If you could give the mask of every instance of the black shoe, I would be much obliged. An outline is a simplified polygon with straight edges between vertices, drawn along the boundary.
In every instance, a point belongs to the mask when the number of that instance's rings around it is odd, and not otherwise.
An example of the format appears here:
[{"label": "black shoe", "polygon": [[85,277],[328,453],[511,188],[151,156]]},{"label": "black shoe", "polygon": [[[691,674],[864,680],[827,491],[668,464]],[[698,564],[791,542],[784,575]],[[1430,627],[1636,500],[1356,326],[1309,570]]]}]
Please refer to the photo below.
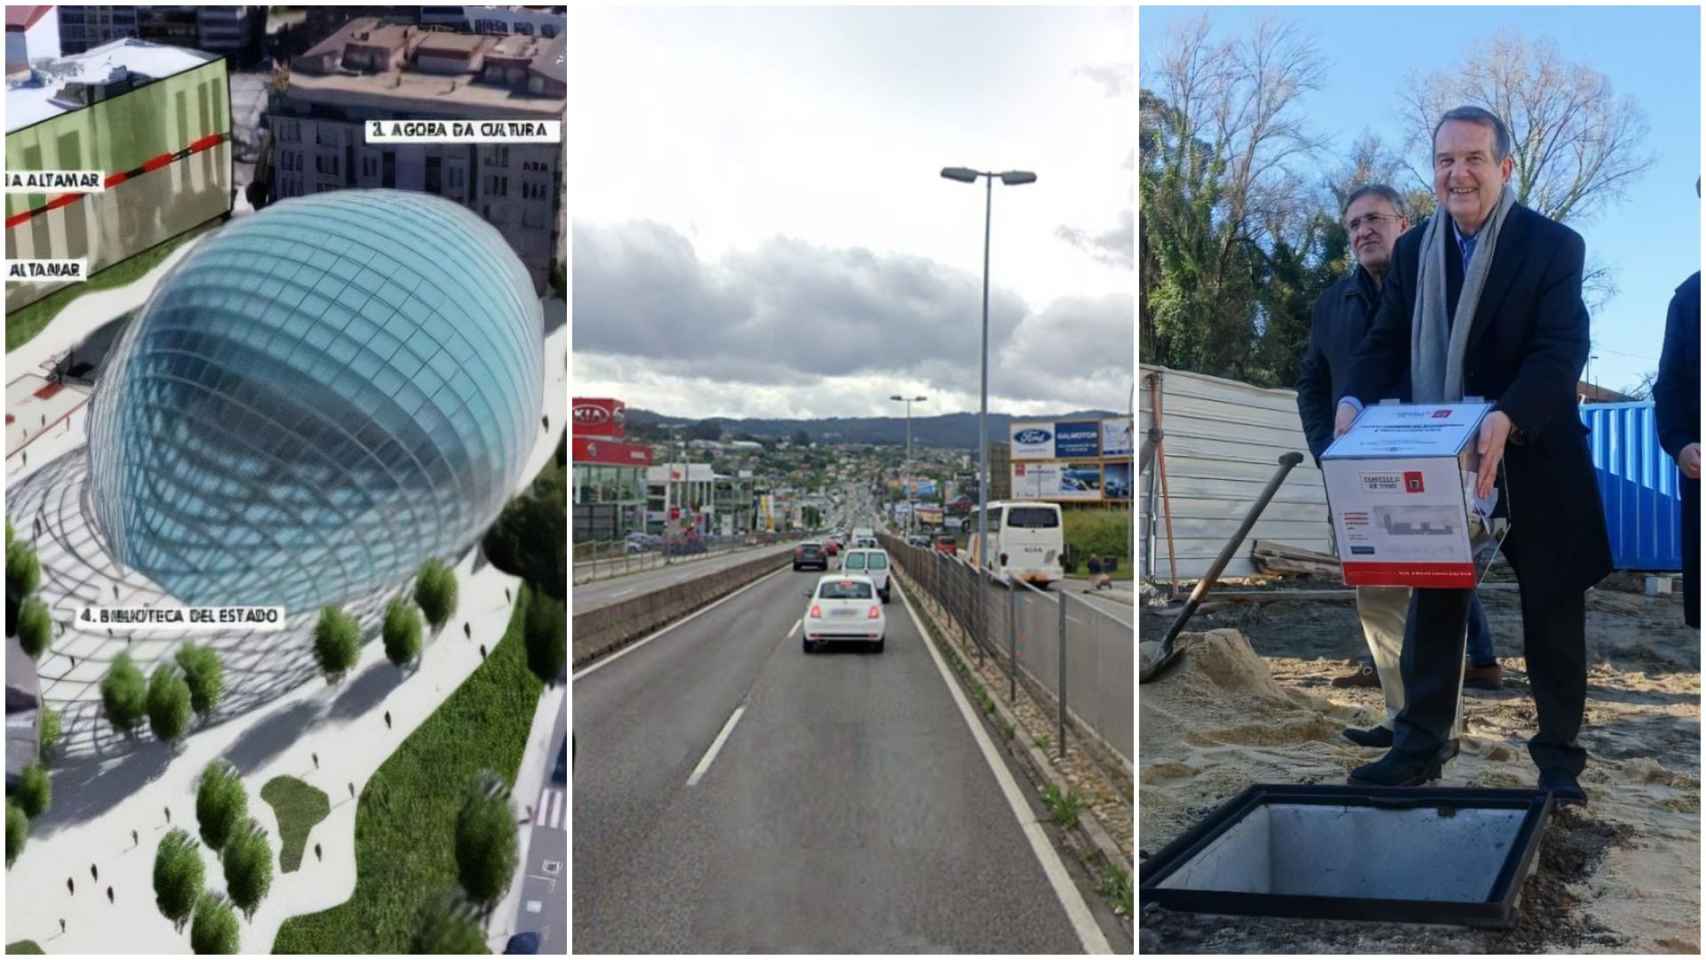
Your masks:
[{"label": "black shoe", "polygon": [[1375,748],[1390,749],[1394,743],[1394,733],[1390,728],[1378,726],[1369,729],[1348,728],[1343,731],[1343,736],[1352,743],[1365,748]]},{"label": "black shoe", "polygon": [[1358,767],[1352,771],[1347,779],[1348,784],[1363,786],[1419,786],[1440,778],[1445,760],[1439,756],[1429,757],[1392,750],[1376,762]]},{"label": "black shoe", "polygon": [[1578,782],[1577,777],[1566,768],[1554,767],[1540,771],[1537,789],[1552,794],[1555,807],[1567,804],[1585,804],[1588,796]]}]

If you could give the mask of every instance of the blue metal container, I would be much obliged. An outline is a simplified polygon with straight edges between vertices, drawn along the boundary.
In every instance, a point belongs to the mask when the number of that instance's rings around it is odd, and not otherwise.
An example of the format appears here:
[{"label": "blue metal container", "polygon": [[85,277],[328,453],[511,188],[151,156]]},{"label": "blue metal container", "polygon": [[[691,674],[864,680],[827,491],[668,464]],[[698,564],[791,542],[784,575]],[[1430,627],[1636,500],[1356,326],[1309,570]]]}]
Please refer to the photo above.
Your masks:
[{"label": "blue metal container", "polygon": [[1682,568],[1680,470],[1659,444],[1653,401],[1580,405],[1580,415],[1590,431],[1590,444],[1616,570],[1678,571]]}]

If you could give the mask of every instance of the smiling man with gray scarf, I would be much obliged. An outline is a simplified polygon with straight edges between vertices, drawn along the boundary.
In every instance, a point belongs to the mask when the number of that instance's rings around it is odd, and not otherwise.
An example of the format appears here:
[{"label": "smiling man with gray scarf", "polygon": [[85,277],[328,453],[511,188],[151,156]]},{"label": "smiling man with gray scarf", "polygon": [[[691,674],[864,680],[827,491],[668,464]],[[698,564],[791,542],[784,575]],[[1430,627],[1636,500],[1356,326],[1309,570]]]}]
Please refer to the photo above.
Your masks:
[{"label": "smiling man with gray scarf", "polygon": [[[1589,319],[1581,294],[1585,244],[1577,233],[1517,203],[1509,182],[1514,166],[1508,129],[1497,116],[1479,107],[1459,107],[1443,115],[1432,140],[1437,212],[1398,239],[1374,324],[1357,351],[1336,417],[1335,435],[1344,433],[1364,405],[1392,397],[1421,404],[1481,397],[1496,405],[1481,427],[1477,494],[1487,497],[1504,465],[1500,512],[1508,510],[1512,527],[1502,547],[1520,582],[1525,660],[1540,729],[1528,744],[1543,788],[1560,803],[1586,800],[1578,782],[1587,757],[1577,740],[1584,716],[1586,688],[1585,591],[1611,571],[1610,549],[1584,426],[1577,412],[1577,383],[1589,350]],[[1406,706],[1396,719],[1394,747],[1383,759],[1352,771],[1352,783],[1411,785],[1438,778],[1454,751],[1448,737],[1461,677],[1470,590],[1414,589],[1401,656]],[[1411,395],[1398,397],[1408,371]]]}]

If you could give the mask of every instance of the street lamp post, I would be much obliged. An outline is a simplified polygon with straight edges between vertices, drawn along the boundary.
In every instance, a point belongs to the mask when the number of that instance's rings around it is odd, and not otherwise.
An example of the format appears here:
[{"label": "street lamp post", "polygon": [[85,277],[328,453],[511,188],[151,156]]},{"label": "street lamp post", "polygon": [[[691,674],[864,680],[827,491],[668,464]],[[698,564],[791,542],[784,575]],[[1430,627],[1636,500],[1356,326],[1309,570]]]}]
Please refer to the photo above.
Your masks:
[{"label": "street lamp post", "polygon": [[907,410],[906,445],[906,459],[904,473],[909,511],[906,530],[909,535],[913,532],[915,524],[913,518],[915,509],[912,486],[911,463],[912,442],[910,425],[911,413],[911,403],[916,402],[923,402],[927,400],[926,396],[906,397],[898,395],[891,395],[890,400],[904,402]]},{"label": "street lamp post", "polygon": [[993,180],[999,177],[1004,184],[1014,186],[1035,182],[1037,178],[1033,172],[1025,171],[988,172],[965,168],[948,167],[941,170],[941,177],[972,184],[980,177],[986,180],[986,221],[983,275],[979,436],[980,475],[979,488],[979,570],[986,575],[988,570],[987,507],[989,482],[987,419],[988,374],[988,301],[989,259]]}]

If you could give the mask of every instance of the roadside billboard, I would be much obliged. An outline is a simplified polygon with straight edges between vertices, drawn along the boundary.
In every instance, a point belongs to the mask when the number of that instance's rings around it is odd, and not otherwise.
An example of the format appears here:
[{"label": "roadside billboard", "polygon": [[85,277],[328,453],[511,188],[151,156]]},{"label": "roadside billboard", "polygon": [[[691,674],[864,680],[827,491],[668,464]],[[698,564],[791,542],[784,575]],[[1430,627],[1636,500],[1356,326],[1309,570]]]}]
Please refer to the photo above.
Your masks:
[{"label": "roadside billboard", "polygon": [[1054,438],[1054,423],[1047,421],[1015,421],[1010,424],[1010,460],[1042,460],[1053,459],[1055,455]]},{"label": "roadside billboard", "polygon": [[1089,457],[1099,456],[1101,445],[1101,429],[1098,421],[1074,421],[1055,424],[1055,438],[1054,457],[1058,459]]},{"label": "roadside billboard", "polygon": [[1130,500],[1132,495],[1132,462],[1104,464],[1103,491],[1105,499],[1116,500]]},{"label": "roadside billboard", "polygon": [[1102,498],[1102,465],[1095,462],[1068,462],[1059,464],[1059,478],[1058,489],[1054,496],[1060,499],[1071,500],[1098,500]]},{"label": "roadside billboard", "polygon": [[1021,462],[1011,464],[1011,495],[1013,499],[1040,498],[1052,498],[1057,496],[1060,484],[1060,465],[1053,463],[1026,463]]},{"label": "roadside billboard", "polygon": [[1101,454],[1105,457],[1133,456],[1133,419],[1129,417],[1121,417],[1101,420]]}]

